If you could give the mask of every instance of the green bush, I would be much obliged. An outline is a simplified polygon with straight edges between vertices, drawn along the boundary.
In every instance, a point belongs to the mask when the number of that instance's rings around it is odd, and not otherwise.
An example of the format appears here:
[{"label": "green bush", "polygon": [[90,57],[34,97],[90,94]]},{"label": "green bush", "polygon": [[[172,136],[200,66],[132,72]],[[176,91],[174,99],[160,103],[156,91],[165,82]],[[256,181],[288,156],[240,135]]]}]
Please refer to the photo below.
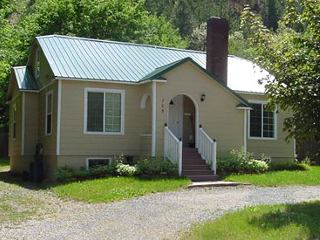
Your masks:
[{"label": "green bush", "polygon": [[245,152],[240,150],[232,150],[229,154],[223,157],[221,157],[217,159],[217,168],[218,172],[223,174],[230,173],[262,173],[268,171],[269,167],[267,163],[265,161],[259,160],[255,160],[252,153]]},{"label": "green bush", "polygon": [[309,164],[305,163],[300,163],[293,161],[289,161],[291,162],[275,163],[271,163],[270,166],[270,170],[275,171],[281,171],[285,170],[289,171],[302,170],[300,171],[310,170],[311,168]]},{"label": "green bush", "polygon": [[66,166],[61,168],[57,169],[56,174],[56,180],[59,182],[64,182],[76,180],[81,180],[93,178],[99,178],[104,177],[110,175],[115,175],[115,169],[114,165],[110,164],[112,165],[106,165],[96,166],[87,170],[83,168],[79,169],[74,169]]},{"label": "green bush", "polygon": [[175,165],[171,162],[167,160],[161,159],[143,159],[145,160],[141,160],[136,164],[137,172],[138,174],[144,176],[164,176],[162,175],[171,176],[177,176],[178,174],[178,169],[176,165]]},{"label": "green bush", "polygon": [[116,171],[118,175],[123,176],[132,176],[136,175],[137,171],[135,166],[131,166],[127,164],[124,164],[120,162],[116,166]]}]

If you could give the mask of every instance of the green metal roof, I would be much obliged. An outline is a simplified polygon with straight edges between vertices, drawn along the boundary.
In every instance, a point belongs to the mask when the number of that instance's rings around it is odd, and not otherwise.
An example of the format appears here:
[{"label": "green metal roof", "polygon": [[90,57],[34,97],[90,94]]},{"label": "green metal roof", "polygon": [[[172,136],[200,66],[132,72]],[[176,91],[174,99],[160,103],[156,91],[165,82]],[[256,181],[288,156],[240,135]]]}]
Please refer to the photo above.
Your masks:
[{"label": "green metal roof", "polygon": [[37,37],[37,40],[55,76],[59,78],[106,80],[137,82],[147,78],[147,76],[158,68],[172,63],[188,57],[191,58],[204,68],[206,64],[206,56],[204,52],[147,45],[117,42],[104,40],[81,38],[55,35]]},{"label": "green metal roof", "polygon": [[39,90],[39,86],[35,80],[33,76],[32,71],[30,67],[22,66],[16,66],[18,67],[14,67],[13,70],[15,75],[19,90]]}]

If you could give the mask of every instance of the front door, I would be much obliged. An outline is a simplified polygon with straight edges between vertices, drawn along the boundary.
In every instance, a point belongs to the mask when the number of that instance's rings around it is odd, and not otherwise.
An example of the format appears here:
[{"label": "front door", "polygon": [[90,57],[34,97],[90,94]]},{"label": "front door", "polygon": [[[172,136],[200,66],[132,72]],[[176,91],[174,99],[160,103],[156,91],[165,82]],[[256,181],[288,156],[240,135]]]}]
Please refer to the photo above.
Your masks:
[{"label": "front door", "polygon": [[170,101],[169,108],[169,117],[168,126],[169,128],[172,132],[178,139],[182,139],[183,137],[183,95],[178,95]]}]

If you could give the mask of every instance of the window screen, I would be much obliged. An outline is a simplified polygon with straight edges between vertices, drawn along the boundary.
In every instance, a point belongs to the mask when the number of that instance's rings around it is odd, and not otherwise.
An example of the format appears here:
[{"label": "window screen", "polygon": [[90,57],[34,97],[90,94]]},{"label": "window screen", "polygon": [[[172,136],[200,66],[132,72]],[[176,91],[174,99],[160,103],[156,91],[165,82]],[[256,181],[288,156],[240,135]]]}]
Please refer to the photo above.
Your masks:
[{"label": "window screen", "polygon": [[108,132],[120,132],[121,130],[121,94],[117,93],[106,93],[105,96],[105,131]]},{"label": "window screen", "polygon": [[88,159],[88,168],[92,168],[103,165],[108,165],[110,163],[110,159]]}]

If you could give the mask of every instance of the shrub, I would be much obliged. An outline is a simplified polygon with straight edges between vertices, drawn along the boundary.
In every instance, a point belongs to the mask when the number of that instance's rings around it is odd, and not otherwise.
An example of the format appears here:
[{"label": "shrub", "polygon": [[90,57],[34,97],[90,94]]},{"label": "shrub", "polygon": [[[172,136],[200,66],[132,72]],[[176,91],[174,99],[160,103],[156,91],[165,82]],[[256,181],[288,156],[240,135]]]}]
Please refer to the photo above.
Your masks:
[{"label": "shrub", "polygon": [[232,150],[229,154],[223,157],[218,158],[217,161],[217,168],[219,172],[223,174],[228,173],[262,173],[268,171],[269,167],[267,163],[264,161],[259,160],[255,160],[252,153],[245,152],[240,150]]},{"label": "shrub", "polygon": [[285,170],[289,171],[302,170],[300,171],[310,170],[311,168],[309,164],[305,163],[299,163],[292,161],[288,162],[276,163],[271,163],[270,166],[270,170],[275,171],[281,171]]},{"label": "shrub", "polygon": [[59,182],[63,182],[75,180],[81,180],[93,178],[97,178],[104,177],[110,175],[114,175],[115,173],[114,166],[112,165],[102,165],[100,166],[96,166],[87,170],[83,168],[79,169],[73,169],[69,167],[64,167],[57,169],[56,174],[56,180]]},{"label": "shrub", "polygon": [[132,176],[136,175],[137,171],[135,166],[131,166],[127,164],[124,164],[120,162],[116,165],[116,171],[118,175],[123,176]]},{"label": "shrub", "polygon": [[138,161],[138,162],[136,166],[138,175],[151,176],[161,176],[165,175],[170,176],[177,176],[178,174],[178,169],[176,165],[175,165],[171,162],[167,160],[161,159],[146,159]]}]

